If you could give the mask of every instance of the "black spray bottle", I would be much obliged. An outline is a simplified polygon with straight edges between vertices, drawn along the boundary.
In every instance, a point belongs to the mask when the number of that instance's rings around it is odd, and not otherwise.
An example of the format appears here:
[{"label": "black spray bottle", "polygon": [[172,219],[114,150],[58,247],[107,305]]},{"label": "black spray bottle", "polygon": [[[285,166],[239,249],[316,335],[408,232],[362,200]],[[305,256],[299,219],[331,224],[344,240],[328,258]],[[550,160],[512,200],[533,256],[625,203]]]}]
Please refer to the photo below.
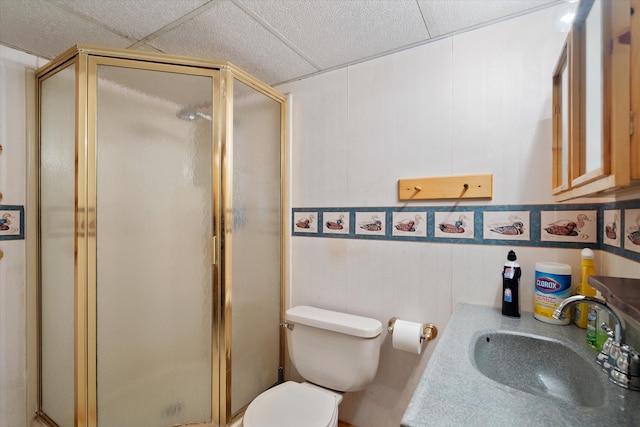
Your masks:
[{"label": "black spray bottle", "polygon": [[514,251],[510,250],[507,257],[507,261],[504,266],[502,276],[503,280],[502,299],[502,314],[511,317],[520,317],[519,294],[519,282],[521,275],[521,270],[519,265],[516,261],[517,257]]}]

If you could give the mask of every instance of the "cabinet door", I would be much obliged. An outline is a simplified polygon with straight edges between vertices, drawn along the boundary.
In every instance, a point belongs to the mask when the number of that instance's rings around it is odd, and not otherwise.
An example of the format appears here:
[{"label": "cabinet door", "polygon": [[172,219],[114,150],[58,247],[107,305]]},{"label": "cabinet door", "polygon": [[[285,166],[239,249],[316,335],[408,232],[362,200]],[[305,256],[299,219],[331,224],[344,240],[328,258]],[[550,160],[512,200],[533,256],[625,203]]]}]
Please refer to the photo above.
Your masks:
[{"label": "cabinet door", "polygon": [[553,79],[553,172],[552,181],[554,194],[560,193],[569,189],[570,179],[570,144],[572,131],[571,127],[570,106],[570,95],[572,92],[570,86],[573,80],[570,75],[569,55],[572,32],[570,33],[564,46],[557,64]]},{"label": "cabinet door", "polygon": [[576,93],[570,93],[570,130],[568,136],[570,145],[568,166],[570,178],[567,187],[553,187],[557,201],[590,195],[604,191],[628,186],[631,181],[631,162],[629,121],[630,109],[630,65],[631,51],[628,39],[625,35],[629,33],[631,4],[629,0],[606,1],[602,0],[581,0],[571,34],[571,47],[568,51],[570,74],[576,80],[571,84]]},{"label": "cabinet door", "polygon": [[605,18],[604,3],[600,0],[582,2],[579,9],[574,29],[576,37],[576,64],[579,71],[578,100],[575,110],[579,123],[577,136],[574,140],[574,146],[572,160],[572,186],[576,187],[608,175],[610,171],[608,159],[610,152],[610,139],[607,131],[610,121],[610,115],[606,105],[610,105],[611,93],[605,89],[610,78],[611,67],[606,59],[605,49],[608,23]]}]

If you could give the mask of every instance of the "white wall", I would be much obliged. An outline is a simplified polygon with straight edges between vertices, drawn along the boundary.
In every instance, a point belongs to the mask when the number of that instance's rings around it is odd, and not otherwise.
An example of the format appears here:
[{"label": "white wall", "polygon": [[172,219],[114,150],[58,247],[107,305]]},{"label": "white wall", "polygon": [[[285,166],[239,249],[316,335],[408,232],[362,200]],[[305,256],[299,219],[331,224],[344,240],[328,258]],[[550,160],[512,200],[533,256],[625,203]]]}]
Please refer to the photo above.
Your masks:
[{"label": "white wall", "polygon": [[[0,260],[0,426],[22,427],[27,425],[26,406],[27,379],[26,364],[26,251],[25,240],[1,240],[0,247],[5,256]],[[27,88],[26,69],[34,69],[45,63],[33,56],[0,45],[0,143],[3,149],[0,159],[0,192],[3,196],[0,205],[26,205],[27,146],[26,139],[33,136],[27,134]]]},{"label": "white wall", "polygon": [[[404,206],[397,199],[398,178],[494,173],[494,191],[492,201],[462,202],[467,205],[551,204],[551,76],[566,35],[559,20],[571,5],[565,4],[401,52],[277,87],[293,96],[292,207],[384,207]],[[356,240],[293,236],[292,245],[290,303],[314,305],[377,318],[385,325],[393,315],[410,321],[434,323],[442,332],[455,305],[460,302],[500,306],[501,273],[509,247],[396,241]],[[437,342],[429,344],[420,356],[394,350],[387,335],[382,346],[378,376],[365,391],[347,394],[340,408],[340,418],[360,427],[384,427],[398,425],[413,391]],[[572,264],[575,284],[579,278],[580,249],[517,247],[516,252],[523,269],[521,300],[523,310],[533,311],[535,261],[546,260]],[[608,254],[598,259],[617,265],[606,273],[638,277],[638,263]],[[453,205],[442,201],[422,205]],[[294,369],[288,375],[299,379]]]}]

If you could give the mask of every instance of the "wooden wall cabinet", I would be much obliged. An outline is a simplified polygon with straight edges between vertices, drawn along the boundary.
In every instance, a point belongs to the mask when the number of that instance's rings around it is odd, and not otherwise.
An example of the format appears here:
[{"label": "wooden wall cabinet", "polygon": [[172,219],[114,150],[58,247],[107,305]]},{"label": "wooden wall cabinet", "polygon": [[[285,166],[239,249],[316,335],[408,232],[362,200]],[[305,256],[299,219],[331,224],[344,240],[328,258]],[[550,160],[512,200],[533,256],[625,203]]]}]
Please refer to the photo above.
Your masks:
[{"label": "wooden wall cabinet", "polygon": [[552,190],[556,202],[629,188],[640,184],[640,129],[634,133],[634,123],[639,119],[634,117],[640,109],[640,0],[581,0],[574,22],[553,75],[553,165]]}]

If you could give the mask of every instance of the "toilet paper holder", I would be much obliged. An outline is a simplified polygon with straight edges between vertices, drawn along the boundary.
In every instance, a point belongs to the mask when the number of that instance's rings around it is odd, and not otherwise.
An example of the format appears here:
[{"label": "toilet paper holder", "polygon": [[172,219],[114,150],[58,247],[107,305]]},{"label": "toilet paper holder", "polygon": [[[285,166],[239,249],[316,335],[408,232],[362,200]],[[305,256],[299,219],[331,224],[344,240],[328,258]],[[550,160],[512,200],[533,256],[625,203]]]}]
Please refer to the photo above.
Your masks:
[{"label": "toilet paper holder", "polygon": [[[423,326],[423,331],[420,338],[421,344],[425,340],[430,341],[436,338],[437,334],[437,329],[435,325],[431,323],[425,323],[421,326]],[[388,324],[387,330],[389,334],[393,334],[393,331],[396,320],[398,320],[398,317],[393,317],[389,319]]]}]

